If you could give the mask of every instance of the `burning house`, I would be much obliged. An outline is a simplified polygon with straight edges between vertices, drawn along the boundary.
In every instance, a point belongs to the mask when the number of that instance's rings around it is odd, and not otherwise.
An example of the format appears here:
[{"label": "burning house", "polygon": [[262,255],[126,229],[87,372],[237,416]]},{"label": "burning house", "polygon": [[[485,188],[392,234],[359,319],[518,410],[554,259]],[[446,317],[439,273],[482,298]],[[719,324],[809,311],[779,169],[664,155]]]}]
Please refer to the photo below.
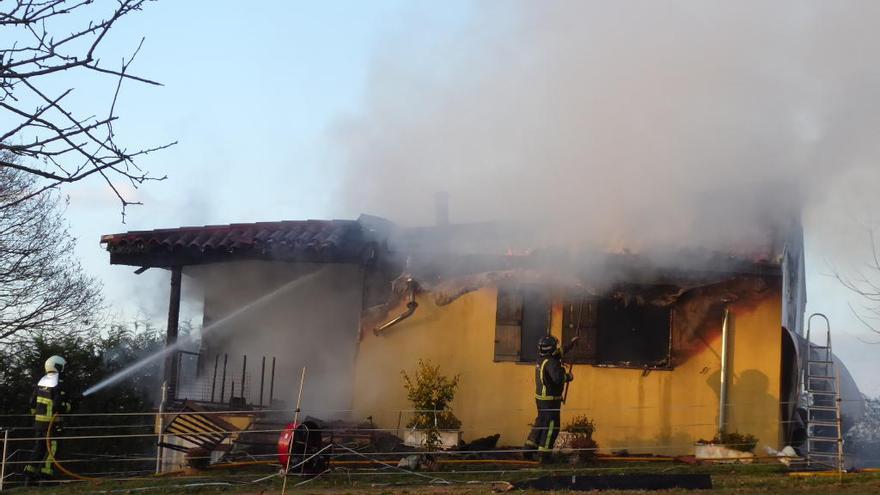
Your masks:
[{"label": "burning house", "polygon": [[[806,298],[802,234],[798,223],[767,236],[765,243],[718,253],[698,249],[669,252],[610,252],[535,245],[536,231],[505,223],[447,224],[418,228],[401,228],[383,219],[364,215],[359,220],[297,221],[180,228],[107,235],[102,238],[113,264],[166,269],[171,273],[168,342],[176,338],[181,282],[198,284],[204,296],[204,318],[200,346],[189,372],[180,354],[165,363],[172,400],[261,408],[279,400],[292,404],[303,365],[308,368],[302,408],[316,416],[371,420],[380,428],[401,429],[410,408],[399,373],[414,368],[420,359],[439,364],[444,373],[461,377],[453,406],[466,440],[498,433],[503,445],[522,445],[534,415],[534,368],[537,340],[549,332],[564,342],[580,337],[565,357],[575,377],[563,410],[563,422],[579,414],[596,422],[596,439],[603,450],[676,454],[693,453],[694,443],[723,431],[755,435],[760,450],[805,442],[813,412],[801,399],[812,353],[804,338]],[[839,366],[843,396],[858,394],[844,367]],[[846,423],[859,413],[856,407],[843,413]]]}]

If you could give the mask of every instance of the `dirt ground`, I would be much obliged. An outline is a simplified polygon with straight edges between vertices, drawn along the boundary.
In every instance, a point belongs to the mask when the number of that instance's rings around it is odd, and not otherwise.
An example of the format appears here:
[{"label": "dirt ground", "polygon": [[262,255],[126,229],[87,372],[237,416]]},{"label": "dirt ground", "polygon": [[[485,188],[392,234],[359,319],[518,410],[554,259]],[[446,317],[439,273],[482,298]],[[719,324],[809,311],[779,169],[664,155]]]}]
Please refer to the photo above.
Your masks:
[{"label": "dirt ground", "polygon": [[[654,465],[631,464],[627,465],[573,468],[562,465],[532,469],[506,470],[502,467],[488,468],[413,474],[396,471],[381,473],[365,470],[336,470],[317,478],[288,478],[288,493],[339,494],[485,494],[509,481],[513,483],[548,475],[585,475],[602,474],[617,475],[647,473],[659,474],[702,473],[711,475],[713,488],[709,490],[685,490],[679,489],[655,491],[631,490],[604,490],[596,493],[611,495],[646,493],[669,494],[702,493],[709,494],[780,494],[791,495],[837,493],[850,494],[880,494],[880,473],[861,473],[845,474],[840,482],[836,476],[793,476],[780,465],[730,466],[702,466]],[[240,495],[274,494],[281,493],[281,481],[277,476],[261,481],[255,481],[274,474],[270,469],[254,469],[245,471],[204,472],[165,478],[70,482],[56,487],[28,488],[12,488],[14,494],[135,494],[180,495],[218,493]],[[531,494],[576,493],[568,490],[555,491],[514,489],[506,493]]]}]

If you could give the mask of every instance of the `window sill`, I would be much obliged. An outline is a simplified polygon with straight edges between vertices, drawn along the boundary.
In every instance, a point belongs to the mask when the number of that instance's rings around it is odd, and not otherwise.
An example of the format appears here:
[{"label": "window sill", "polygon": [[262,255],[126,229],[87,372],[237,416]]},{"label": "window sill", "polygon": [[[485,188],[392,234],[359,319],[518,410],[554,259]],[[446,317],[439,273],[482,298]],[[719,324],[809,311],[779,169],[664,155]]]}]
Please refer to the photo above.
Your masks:
[{"label": "window sill", "polygon": [[591,365],[595,367],[606,368],[627,369],[647,371],[671,371],[675,369],[668,365],[634,365],[611,363],[595,363]]}]

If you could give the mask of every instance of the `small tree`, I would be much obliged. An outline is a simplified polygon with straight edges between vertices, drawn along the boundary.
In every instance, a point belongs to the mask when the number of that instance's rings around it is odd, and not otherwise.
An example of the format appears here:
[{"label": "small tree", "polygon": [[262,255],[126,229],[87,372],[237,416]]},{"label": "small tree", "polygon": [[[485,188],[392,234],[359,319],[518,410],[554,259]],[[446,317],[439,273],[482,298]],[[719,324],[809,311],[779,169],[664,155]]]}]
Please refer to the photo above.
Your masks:
[{"label": "small tree", "polygon": [[414,375],[410,376],[405,370],[401,371],[408,399],[411,403],[415,411],[412,419],[406,427],[427,430],[427,445],[434,448],[439,442],[439,430],[454,430],[460,428],[461,422],[449,409],[459,382],[459,375],[449,378],[440,373],[439,365],[434,365],[429,361],[419,360],[418,366]]}]

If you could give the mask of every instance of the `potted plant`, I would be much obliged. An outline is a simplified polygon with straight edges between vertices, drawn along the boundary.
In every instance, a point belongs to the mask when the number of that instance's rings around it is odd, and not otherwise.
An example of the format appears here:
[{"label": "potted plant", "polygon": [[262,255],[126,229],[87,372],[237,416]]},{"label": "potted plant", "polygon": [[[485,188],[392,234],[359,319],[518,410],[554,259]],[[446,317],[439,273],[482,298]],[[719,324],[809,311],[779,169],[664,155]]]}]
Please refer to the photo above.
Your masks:
[{"label": "potted plant", "polygon": [[592,438],[596,428],[594,422],[585,415],[580,415],[573,418],[564,426],[560,435],[560,447],[571,452],[570,461],[575,464],[584,462],[588,462],[596,456],[598,448],[597,442]]},{"label": "potted plant", "polygon": [[719,462],[734,462],[749,463],[753,461],[755,456],[753,452],[757,444],[758,439],[754,436],[750,434],[741,434],[737,432],[730,433],[719,433],[711,440],[707,441],[702,439],[697,442],[695,448],[695,457],[699,460],[705,460]]},{"label": "potted plant", "polygon": [[459,382],[459,375],[450,378],[440,373],[439,365],[434,365],[429,361],[419,360],[418,367],[412,375],[403,370],[402,374],[407,396],[414,410],[413,416],[407,425],[408,430],[404,433],[404,445],[426,447],[431,450],[439,448],[453,448],[458,446],[461,440],[461,422],[449,409]]}]

